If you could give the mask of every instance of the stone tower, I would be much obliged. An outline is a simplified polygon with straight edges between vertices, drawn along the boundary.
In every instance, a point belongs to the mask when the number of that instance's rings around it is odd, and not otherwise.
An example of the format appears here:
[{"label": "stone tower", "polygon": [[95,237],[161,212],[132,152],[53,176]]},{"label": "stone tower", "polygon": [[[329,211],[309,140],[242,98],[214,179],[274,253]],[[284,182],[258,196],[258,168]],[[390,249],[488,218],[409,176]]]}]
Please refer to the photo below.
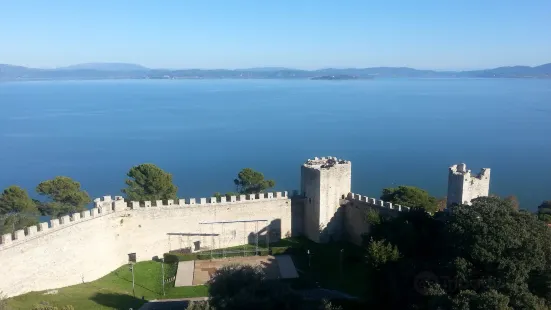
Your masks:
[{"label": "stone tower", "polygon": [[466,164],[462,163],[460,164],[449,167],[447,206],[448,208],[454,204],[471,204],[471,200],[480,197],[487,196],[489,195],[490,175],[490,168],[482,168],[480,173],[477,175],[472,175],[471,170],[467,170]]},{"label": "stone tower", "polygon": [[301,191],[305,198],[304,207],[304,234],[311,240],[318,242],[324,242],[328,241],[333,237],[338,238],[342,231],[342,222],[338,210],[340,207],[340,200],[345,198],[351,191],[351,162],[339,159],[335,157],[326,157],[318,158],[316,157],[303,164],[301,168]]}]

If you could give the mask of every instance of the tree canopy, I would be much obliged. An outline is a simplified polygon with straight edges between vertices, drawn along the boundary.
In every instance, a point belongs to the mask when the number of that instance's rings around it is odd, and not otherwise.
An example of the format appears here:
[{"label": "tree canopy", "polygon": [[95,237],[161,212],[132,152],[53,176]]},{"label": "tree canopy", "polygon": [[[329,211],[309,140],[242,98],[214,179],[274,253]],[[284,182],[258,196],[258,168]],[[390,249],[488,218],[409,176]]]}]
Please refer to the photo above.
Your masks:
[{"label": "tree canopy", "polygon": [[36,225],[38,222],[38,209],[36,204],[28,195],[27,191],[15,185],[5,189],[0,196],[0,234],[12,233],[16,230],[23,229],[29,226]]},{"label": "tree canopy", "polygon": [[41,195],[47,196],[50,200],[50,201],[44,203],[39,207],[42,213],[45,214],[57,216],[64,214],[81,211],[85,209],[85,206],[91,202],[90,197],[87,192],[81,189],[81,184],[65,176],[58,176],[53,179],[41,182],[36,188],[36,191]]},{"label": "tree canopy", "polygon": [[430,196],[428,192],[422,189],[412,186],[399,186],[395,188],[384,188],[380,199],[382,200],[409,207],[414,208],[421,208],[431,213],[435,213],[439,208],[438,200],[434,197]]},{"label": "tree canopy", "polygon": [[198,304],[194,305],[194,309],[239,310],[255,310],[259,309],[268,310],[293,310],[297,309],[308,310],[342,310],[342,308],[334,305],[324,300],[311,301],[305,299],[296,291],[291,288],[288,283],[275,279],[268,279],[262,267],[246,265],[226,265],[216,270],[209,281],[209,307],[204,304]]},{"label": "tree canopy", "polygon": [[0,214],[17,213],[23,212],[24,213],[37,213],[37,207],[35,203],[29,196],[26,190],[18,186],[14,185],[5,189],[0,196]]},{"label": "tree canopy", "polygon": [[472,205],[458,205],[451,213],[434,216],[418,211],[400,213],[396,218],[386,218],[379,224],[373,225],[367,245],[378,259],[373,259],[377,268],[370,268],[370,274],[367,278],[373,289],[370,298],[374,308],[397,309],[455,309],[459,310],[490,309],[548,309],[551,297],[551,230],[530,213],[516,210],[511,202],[495,197],[480,197],[472,201]]},{"label": "tree canopy", "polygon": [[266,180],[263,174],[250,168],[244,168],[238,173],[238,177],[234,181],[235,186],[236,184],[236,189],[239,193],[244,194],[249,194],[262,192],[275,186],[275,180]]},{"label": "tree canopy", "polygon": [[121,190],[129,200],[139,201],[148,200],[152,201],[154,200],[177,199],[177,186],[173,184],[172,175],[166,172],[154,164],[146,163],[131,168],[126,175],[130,178],[125,181],[127,187]]},{"label": "tree canopy", "polygon": [[541,203],[538,207],[538,218],[548,224],[551,224],[551,200],[549,200]]},{"label": "tree canopy", "polygon": [[288,285],[277,280],[271,280],[267,279],[265,274],[259,267],[255,267],[248,265],[227,265],[216,270],[209,282],[209,301],[211,306],[218,310],[253,310],[262,309],[271,310],[298,309],[302,299],[288,287]]}]

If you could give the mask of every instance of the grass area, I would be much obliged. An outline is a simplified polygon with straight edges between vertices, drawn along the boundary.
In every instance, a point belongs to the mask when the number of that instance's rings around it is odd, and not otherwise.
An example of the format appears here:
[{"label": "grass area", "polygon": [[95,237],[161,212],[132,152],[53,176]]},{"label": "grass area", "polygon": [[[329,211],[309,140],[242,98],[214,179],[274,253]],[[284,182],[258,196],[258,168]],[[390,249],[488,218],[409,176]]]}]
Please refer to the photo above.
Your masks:
[{"label": "grass area", "polygon": [[[132,273],[127,265],[121,267],[102,278],[95,281],[58,289],[58,294],[44,295],[45,292],[32,292],[9,299],[8,304],[11,309],[31,309],[33,305],[44,301],[59,307],[71,304],[75,309],[137,309],[149,300],[208,296],[208,286],[174,287],[174,282],[170,282],[165,285],[165,295],[162,294],[161,262],[148,261],[138,263],[134,266],[135,276],[135,298],[132,289]],[[304,238],[289,238],[270,245],[273,247],[287,248],[287,252],[291,255],[300,275],[299,279],[287,280],[295,289],[313,288],[318,287],[337,290],[360,297],[366,290],[366,272],[363,260],[363,250],[359,247],[349,243],[340,243],[318,244]],[[170,280],[176,273],[178,264],[164,264],[165,278]],[[229,251],[243,249],[243,245],[225,249]],[[246,250],[253,250],[255,245],[245,245]],[[259,243],[259,248],[266,249],[265,245]],[[306,254],[309,249],[311,255]]]},{"label": "grass area", "polygon": [[[173,282],[167,283],[165,287],[165,296],[162,295],[162,285],[161,266],[160,262],[149,261],[137,263],[134,267],[135,281],[135,298],[132,289],[132,274],[128,266],[123,266],[103,277],[93,282],[80,284],[59,289],[57,294],[44,295],[45,292],[32,292],[9,299],[8,304],[11,309],[31,309],[33,305],[44,301],[56,306],[72,305],[76,309],[137,309],[149,300],[168,298],[200,297],[207,296],[207,286],[181,287],[175,288]],[[174,264],[165,264],[165,277],[170,278],[175,275],[176,268]]]}]

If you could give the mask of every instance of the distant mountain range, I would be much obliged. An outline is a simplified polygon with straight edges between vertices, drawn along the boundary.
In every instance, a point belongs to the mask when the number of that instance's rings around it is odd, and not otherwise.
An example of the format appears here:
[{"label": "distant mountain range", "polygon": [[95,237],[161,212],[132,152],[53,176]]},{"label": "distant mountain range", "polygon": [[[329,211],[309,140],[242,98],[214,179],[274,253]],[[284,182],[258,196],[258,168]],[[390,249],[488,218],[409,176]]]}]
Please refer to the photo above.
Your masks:
[{"label": "distant mountain range", "polygon": [[303,70],[275,67],[228,70],[224,69],[190,69],[176,70],[147,68],[137,64],[119,63],[87,63],[52,69],[38,69],[4,64],[0,64],[0,81],[17,80],[58,80],[99,79],[314,79],[318,77],[337,76],[349,76],[355,79],[364,79],[398,77],[421,78],[551,78],[551,63],[533,67],[524,66],[500,67],[491,69],[466,71],[446,71],[420,70],[404,67],[383,67],[338,69],[332,68],[316,70]]}]

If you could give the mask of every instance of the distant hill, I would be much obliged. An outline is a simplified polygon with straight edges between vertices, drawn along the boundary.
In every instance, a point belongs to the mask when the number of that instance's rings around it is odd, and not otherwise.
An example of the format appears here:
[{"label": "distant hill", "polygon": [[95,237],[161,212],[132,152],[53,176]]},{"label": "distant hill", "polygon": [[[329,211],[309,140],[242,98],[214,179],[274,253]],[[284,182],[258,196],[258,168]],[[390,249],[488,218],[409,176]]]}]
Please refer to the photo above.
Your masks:
[{"label": "distant hill", "polygon": [[58,68],[55,70],[88,70],[109,71],[146,71],[150,70],[150,69],[140,65],[127,63],[86,63],[73,65]]},{"label": "distant hill", "polygon": [[421,70],[404,67],[347,68],[341,69],[331,68],[316,70],[303,70],[275,67],[240,69],[235,70],[219,69],[211,69],[207,70],[199,69],[172,70],[166,69],[150,69],[140,65],[123,63],[88,63],[53,69],[40,69],[4,64],[0,64],[0,81],[15,80],[65,80],[70,79],[74,80],[81,79],[310,79],[322,76],[352,76],[359,79],[404,77],[411,78],[551,78],[551,63],[533,67],[525,66],[500,67],[491,69],[466,71],[447,71]]},{"label": "distant hill", "polygon": [[291,69],[282,67],[257,67],[259,68],[255,68],[237,69],[241,71],[254,72],[264,72],[283,71],[293,70],[295,69]]}]

